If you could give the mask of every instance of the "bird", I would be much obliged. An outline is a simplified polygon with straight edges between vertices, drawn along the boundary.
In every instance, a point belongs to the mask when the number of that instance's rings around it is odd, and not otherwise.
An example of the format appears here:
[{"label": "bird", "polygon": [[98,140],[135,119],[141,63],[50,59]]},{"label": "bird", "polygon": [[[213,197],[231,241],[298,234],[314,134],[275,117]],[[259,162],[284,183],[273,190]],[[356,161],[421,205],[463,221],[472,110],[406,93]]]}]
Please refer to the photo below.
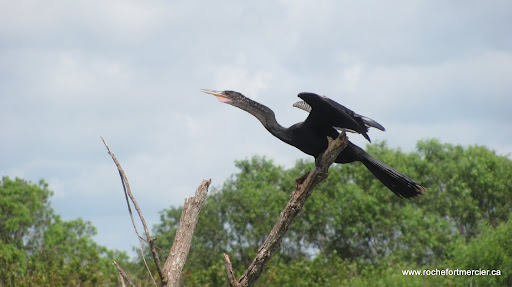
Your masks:
[{"label": "bird", "polygon": [[[239,108],[251,114],[258,119],[265,128],[273,135],[282,141],[297,148],[303,152],[317,159],[328,147],[328,137],[335,138],[340,134],[337,129],[353,131],[362,135],[369,141],[368,130],[371,127],[384,131],[384,127],[370,118],[358,114],[329,98],[308,92],[299,93],[298,97],[305,103],[299,102],[293,106],[300,106],[309,113],[308,117],[302,122],[294,124],[287,128],[282,126],[277,122],[275,114],[270,108],[251,99],[238,92],[229,90],[220,91],[201,89],[201,92],[216,96],[219,101]],[[335,159],[335,163],[345,164],[359,161],[364,164],[369,171],[390,190],[399,197],[409,199],[415,198],[422,195],[427,191],[424,187],[402,173],[373,157],[361,148],[349,141],[346,147]]]}]

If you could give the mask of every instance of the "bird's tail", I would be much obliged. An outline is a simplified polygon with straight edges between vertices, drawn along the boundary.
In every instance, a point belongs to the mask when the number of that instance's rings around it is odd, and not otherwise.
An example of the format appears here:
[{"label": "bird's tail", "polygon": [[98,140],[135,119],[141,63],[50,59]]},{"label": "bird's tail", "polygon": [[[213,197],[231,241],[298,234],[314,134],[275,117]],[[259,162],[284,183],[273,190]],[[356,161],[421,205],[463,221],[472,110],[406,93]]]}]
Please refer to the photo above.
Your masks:
[{"label": "bird's tail", "polygon": [[351,146],[359,149],[358,153],[358,160],[362,162],[374,176],[393,192],[400,197],[403,197],[409,199],[418,197],[422,195],[426,192],[426,188],[420,185],[410,178],[391,167],[373,157],[355,145]]}]

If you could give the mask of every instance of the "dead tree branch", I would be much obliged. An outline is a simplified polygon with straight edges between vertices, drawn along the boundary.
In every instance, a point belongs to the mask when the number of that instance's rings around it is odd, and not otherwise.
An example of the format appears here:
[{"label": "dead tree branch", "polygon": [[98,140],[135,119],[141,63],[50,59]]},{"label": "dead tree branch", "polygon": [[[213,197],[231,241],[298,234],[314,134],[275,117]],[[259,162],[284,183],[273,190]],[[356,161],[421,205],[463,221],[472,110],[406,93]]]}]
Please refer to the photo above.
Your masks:
[{"label": "dead tree branch", "polygon": [[193,236],[199,217],[211,180],[209,180],[204,180],[197,189],[194,196],[185,200],[182,213],[174,241],[169,254],[163,268],[163,282],[168,286],[180,286],[181,272],[186,261],[192,241]]},{"label": "dead tree branch", "polygon": [[109,147],[103,137],[101,135],[101,138],[109,154],[112,158],[119,172],[121,179],[124,191],[128,209],[134,229],[139,239],[140,251],[144,262],[153,282],[155,286],[157,286],[156,282],[151,272],[144,255],[143,248],[143,244],[135,223],[131,209],[129,198],[132,202],[138,214],[143,226],[146,235],[147,241],[149,244],[154,261],[160,278],[163,278],[159,258],[154,245],[154,238],[151,237],[141,210],[131,191],[129,183],[127,178],[120,164],[115,156],[111,151]]},{"label": "dead tree branch", "polygon": [[137,286],[131,281],[131,280],[128,275],[121,267],[116,261],[113,261],[113,264],[118,270],[121,282],[123,287],[126,286],[124,280],[125,277],[128,282],[129,282],[130,286],[135,287]]},{"label": "dead tree branch", "polygon": [[230,260],[228,255],[224,253],[225,264],[230,285],[234,287],[244,287],[253,286],[255,282],[261,275],[273,252],[279,247],[284,236],[295,218],[302,208],[305,202],[312,193],[314,187],[327,177],[329,168],[339,154],[346,146],[348,142],[345,132],[342,132],[335,140],[329,139],[329,145],[326,151],[317,158],[315,169],[298,180],[296,188],[291,195],[291,198],[289,202],[281,213],[279,219],[262,245],[259,249],[255,258],[242,276],[238,281],[235,278]]},{"label": "dead tree branch", "polygon": [[[211,180],[203,180],[201,184],[197,189],[194,196],[185,200],[181,217],[176,234],[175,239],[163,269],[161,267],[157,251],[154,242],[157,238],[151,237],[141,210],[131,191],[128,180],[120,164],[105,141],[103,137],[101,138],[109,154],[115,163],[120,175],[130,216],[132,221],[133,226],[139,240],[141,255],[148,271],[155,286],[157,286],[156,282],[145,259],[142,242],[147,241],[149,245],[157,270],[163,285],[168,286],[179,286],[181,278],[181,272],[186,261],[192,241],[193,236],[203,204],[205,200]],[[146,235],[146,240],[139,235],[131,209],[130,199],[137,211]],[[126,278],[131,285],[135,286],[130,280],[128,276],[115,260],[113,263],[119,271],[122,284],[124,285],[124,278]]]}]

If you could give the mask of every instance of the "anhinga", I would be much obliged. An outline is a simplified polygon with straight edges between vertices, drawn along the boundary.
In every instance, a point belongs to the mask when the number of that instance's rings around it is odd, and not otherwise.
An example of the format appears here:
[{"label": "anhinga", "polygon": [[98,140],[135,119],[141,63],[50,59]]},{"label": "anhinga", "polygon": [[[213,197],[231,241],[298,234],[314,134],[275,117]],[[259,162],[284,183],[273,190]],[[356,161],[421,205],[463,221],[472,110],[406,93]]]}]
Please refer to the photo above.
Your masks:
[{"label": "anhinga", "polygon": [[[293,105],[310,112],[306,120],[286,128],[280,125],[276,120],[274,112],[269,108],[246,97],[236,91],[222,91],[200,90],[204,92],[216,96],[220,102],[226,103],[239,108],[255,116],[271,134],[283,141],[316,158],[327,149],[328,143],[327,137],[335,138],[339,135],[338,128],[362,134],[369,142],[368,128],[373,127],[384,131],[384,127],[372,119],[358,114],[331,99],[312,93],[301,93],[297,96],[303,100]],[[343,164],[358,161],[362,162],[373,174],[378,179],[395,194],[408,199],[420,196],[425,193],[426,189],[408,177],[371,156],[362,149],[349,141],[347,146],[338,156],[334,162]]]}]

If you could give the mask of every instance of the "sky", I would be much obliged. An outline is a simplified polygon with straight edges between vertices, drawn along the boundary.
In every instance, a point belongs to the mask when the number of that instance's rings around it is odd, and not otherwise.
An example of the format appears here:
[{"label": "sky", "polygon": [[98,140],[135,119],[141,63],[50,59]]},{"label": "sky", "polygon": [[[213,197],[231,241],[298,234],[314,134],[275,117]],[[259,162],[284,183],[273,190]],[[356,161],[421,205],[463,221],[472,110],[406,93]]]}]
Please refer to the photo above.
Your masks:
[{"label": "sky", "polygon": [[[288,126],[305,119],[307,113],[292,107],[299,92],[314,92],[331,98],[361,114],[371,117],[386,127],[386,132],[372,130],[369,134],[373,141],[386,141],[390,147],[414,152],[417,140],[435,137],[446,144],[484,145],[507,157],[512,151],[512,1],[309,1],[304,0],[254,1],[80,1],[14,1],[0,0],[0,176],[19,177],[35,182],[44,179],[53,191],[52,206],[65,221],[82,217],[97,227],[97,243],[112,249],[130,250],[139,244],[130,222],[118,173],[100,138],[104,137],[126,172],[133,192],[150,226],[159,223],[159,211],[172,206],[181,206],[185,198],[192,196],[203,179],[212,179],[212,186],[219,187],[236,169],[233,162],[262,154],[287,168],[306,155],[270,135],[254,117],[239,109],[219,102],[213,96],[201,93],[200,89],[235,90],[273,109],[281,125]],[[351,135],[352,142],[365,147],[363,136]]]}]

